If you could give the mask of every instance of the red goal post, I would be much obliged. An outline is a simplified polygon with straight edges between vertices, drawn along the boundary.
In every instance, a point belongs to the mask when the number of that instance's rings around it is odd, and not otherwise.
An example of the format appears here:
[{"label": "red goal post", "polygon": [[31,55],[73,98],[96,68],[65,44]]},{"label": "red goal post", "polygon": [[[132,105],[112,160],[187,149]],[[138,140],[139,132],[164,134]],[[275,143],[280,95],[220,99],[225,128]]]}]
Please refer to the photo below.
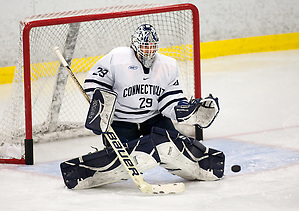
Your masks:
[{"label": "red goal post", "polygon": [[[160,53],[176,58],[180,62],[181,76],[185,81],[184,90],[191,87],[191,91],[187,95],[197,98],[201,97],[200,52],[200,33],[199,12],[196,6],[192,4],[187,3],[172,5],[147,5],[123,6],[89,10],[85,10],[48,14],[30,17],[21,22],[21,34],[19,66],[15,69],[20,78],[14,80],[15,90],[19,90],[21,80],[23,84],[24,94],[23,98],[25,110],[25,125],[17,128],[24,131],[25,143],[21,132],[16,133],[20,144],[12,140],[12,144],[21,146],[21,157],[4,158],[0,153],[0,162],[7,162],[33,164],[33,140],[37,135],[38,139],[57,139],[88,134],[84,129],[79,131],[76,127],[85,127],[79,121],[75,120],[70,123],[71,115],[66,114],[75,106],[82,105],[74,99],[80,98],[71,87],[67,77],[63,71],[53,53],[50,52],[54,46],[58,45],[63,51],[65,58],[78,75],[89,70],[97,59],[111,50],[119,39],[129,40],[129,35],[141,24],[145,22],[151,23],[159,33],[161,42]],[[50,88],[45,88],[49,77],[52,78]],[[34,105],[48,101],[50,105]],[[48,120],[36,120],[46,115]],[[70,120],[63,123],[57,123],[62,119]],[[65,135],[59,135],[66,129],[72,132],[64,132]],[[70,96],[71,100],[66,104],[66,98]],[[38,88],[32,85],[36,83],[40,84]],[[124,45],[129,45],[127,41],[122,41]],[[6,134],[15,135],[15,131]],[[81,76],[81,84],[85,77]],[[102,41],[99,45],[97,38]],[[115,40],[110,42],[116,34]],[[5,129],[11,127],[6,124]],[[81,116],[82,122],[86,119]],[[101,51],[104,47],[109,49]],[[85,25],[87,29],[83,32]],[[50,137],[45,135],[51,133]],[[39,113],[45,109],[44,113]],[[39,126],[34,128],[35,124]]]}]

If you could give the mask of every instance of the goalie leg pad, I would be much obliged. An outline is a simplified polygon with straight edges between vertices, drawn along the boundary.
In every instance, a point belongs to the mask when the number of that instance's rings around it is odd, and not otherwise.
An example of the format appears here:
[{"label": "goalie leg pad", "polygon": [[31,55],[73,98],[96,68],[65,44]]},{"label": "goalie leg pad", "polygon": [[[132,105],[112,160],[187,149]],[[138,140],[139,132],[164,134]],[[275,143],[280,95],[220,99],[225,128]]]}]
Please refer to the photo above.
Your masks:
[{"label": "goalie leg pad", "polygon": [[[100,186],[107,184],[118,182],[128,179],[130,177],[125,168],[120,162],[116,154],[112,148],[106,148],[106,149],[92,153],[76,158],[66,161],[60,164],[62,175],[66,186],[70,189],[79,189],[90,188]],[[160,159],[157,152],[155,147],[149,136],[145,136],[145,137],[138,139],[132,141],[127,144],[127,150],[136,166],[141,172],[159,165]]]},{"label": "goalie leg pad", "polygon": [[160,128],[153,128],[151,135],[154,142],[155,142],[161,161],[160,165],[167,169],[171,173],[181,177],[188,180],[200,180],[211,181],[220,179],[223,177],[225,156],[224,156],[223,152],[214,149],[208,148],[203,145],[198,141],[192,138],[187,137],[177,132],[172,131],[168,131]]}]

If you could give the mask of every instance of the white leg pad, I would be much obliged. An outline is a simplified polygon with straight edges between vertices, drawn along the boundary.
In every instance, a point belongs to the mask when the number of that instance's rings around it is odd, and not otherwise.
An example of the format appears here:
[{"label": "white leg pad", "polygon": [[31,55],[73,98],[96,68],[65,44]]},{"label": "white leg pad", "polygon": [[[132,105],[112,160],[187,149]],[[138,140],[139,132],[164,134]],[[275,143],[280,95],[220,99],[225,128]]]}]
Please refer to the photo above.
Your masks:
[{"label": "white leg pad", "polygon": [[218,180],[223,177],[224,167],[224,154],[220,151],[214,149],[208,148],[203,145],[198,141],[191,138],[185,136],[177,132],[168,131],[158,128],[154,128],[151,136],[155,144],[160,157],[161,163],[159,164],[170,172],[183,178],[189,180],[202,180],[209,181]]}]

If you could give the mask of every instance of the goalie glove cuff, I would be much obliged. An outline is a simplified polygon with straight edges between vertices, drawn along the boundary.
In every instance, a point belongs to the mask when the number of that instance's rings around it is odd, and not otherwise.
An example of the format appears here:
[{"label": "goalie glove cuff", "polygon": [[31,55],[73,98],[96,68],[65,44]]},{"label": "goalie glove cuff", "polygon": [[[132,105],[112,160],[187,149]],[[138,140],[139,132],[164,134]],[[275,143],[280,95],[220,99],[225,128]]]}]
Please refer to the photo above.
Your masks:
[{"label": "goalie glove cuff", "polygon": [[175,112],[177,121],[179,122],[183,122],[188,120],[198,109],[200,105],[201,98],[197,99],[194,99],[190,98],[192,99],[188,102],[185,100],[180,101],[177,106],[174,107]]}]

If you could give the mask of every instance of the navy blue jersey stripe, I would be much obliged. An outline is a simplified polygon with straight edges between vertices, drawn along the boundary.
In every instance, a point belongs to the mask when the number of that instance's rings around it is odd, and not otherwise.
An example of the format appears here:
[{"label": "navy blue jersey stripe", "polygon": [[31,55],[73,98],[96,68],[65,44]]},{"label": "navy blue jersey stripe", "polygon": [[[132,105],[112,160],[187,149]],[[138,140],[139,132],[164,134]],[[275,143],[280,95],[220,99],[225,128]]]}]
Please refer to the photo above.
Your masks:
[{"label": "navy blue jersey stripe", "polygon": [[115,113],[116,112],[127,114],[145,114],[150,112],[150,110],[141,111],[135,112],[130,112],[124,111],[117,109],[115,109]]},{"label": "navy blue jersey stripe", "polygon": [[95,92],[93,91],[97,88],[87,88],[89,89],[84,89],[84,90],[86,93],[91,92]]},{"label": "navy blue jersey stripe", "polygon": [[98,81],[94,79],[86,79],[84,83],[95,83],[111,90],[112,90],[112,86],[108,84]]},{"label": "navy blue jersey stripe", "polygon": [[178,102],[182,100],[186,100],[185,96],[184,98],[180,98],[172,100],[165,104],[159,111],[162,113],[163,110],[167,108],[167,107],[173,103]]},{"label": "navy blue jersey stripe", "polygon": [[171,91],[163,94],[163,95],[159,97],[158,102],[162,102],[161,101],[168,96],[177,94],[182,93],[184,92],[181,90],[174,90],[176,91]]}]

